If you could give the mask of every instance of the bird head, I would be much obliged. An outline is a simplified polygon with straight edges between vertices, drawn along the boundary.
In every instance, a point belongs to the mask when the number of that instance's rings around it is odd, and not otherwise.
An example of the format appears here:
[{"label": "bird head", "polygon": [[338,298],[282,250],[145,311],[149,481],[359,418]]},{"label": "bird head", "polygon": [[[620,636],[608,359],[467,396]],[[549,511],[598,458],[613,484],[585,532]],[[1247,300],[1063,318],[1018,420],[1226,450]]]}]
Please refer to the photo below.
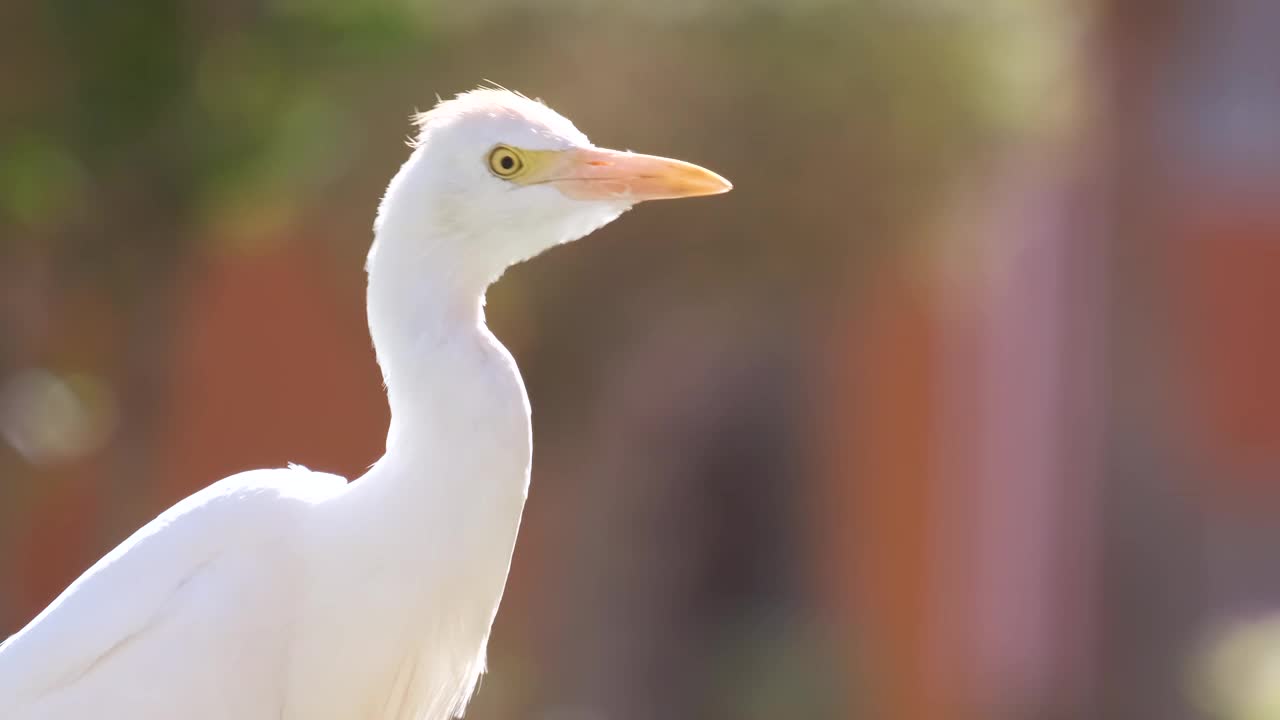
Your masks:
[{"label": "bird head", "polygon": [[420,235],[425,227],[437,241],[464,246],[467,266],[456,270],[481,274],[488,283],[508,266],[562,243],[577,239],[611,221],[641,201],[723,193],[732,188],[729,182],[711,171],[678,160],[596,147],[568,120],[540,102],[506,90],[485,88],[463,93],[418,116],[414,152],[390,186],[379,213],[379,236],[390,226],[401,226],[396,234]]}]

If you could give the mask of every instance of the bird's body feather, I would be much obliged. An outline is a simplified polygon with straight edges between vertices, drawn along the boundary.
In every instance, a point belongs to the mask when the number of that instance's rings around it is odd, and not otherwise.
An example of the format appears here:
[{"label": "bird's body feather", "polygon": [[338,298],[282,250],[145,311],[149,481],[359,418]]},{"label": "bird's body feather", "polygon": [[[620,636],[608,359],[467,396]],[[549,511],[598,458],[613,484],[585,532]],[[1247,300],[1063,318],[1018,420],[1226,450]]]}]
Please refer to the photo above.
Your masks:
[{"label": "bird's body feather", "polygon": [[226,478],[178,503],[103,558],[0,651],[0,718],[7,720],[166,720],[177,717],[199,720],[441,720],[462,711],[485,667],[485,645],[502,593],[527,488],[530,447],[528,400],[510,355],[477,325],[474,334],[439,344],[425,334],[418,340],[432,345],[431,362],[414,385],[433,399],[422,407],[419,422],[446,425],[411,449],[390,452],[355,482],[299,468],[253,471]]},{"label": "bird's body feather", "polygon": [[[283,681],[278,655],[290,631],[282,611],[293,605],[300,587],[296,557],[304,542],[304,516],[310,508],[344,489],[345,479],[297,468],[248,472],[229,477],[185,499],[135,533],[85,573],[23,631],[7,640],[0,655],[0,716],[10,720],[45,718],[115,718],[112,707],[129,707],[132,718],[201,717],[203,712],[191,712],[190,700],[197,697],[212,717],[269,717],[242,714],[255,700],[228,684],[239,683],[241,674],[189,673],[183,656],[203,658],[201,664],[211,670],[241,666],[260,688],[253,695],[272,695]],[[124,682],[130,677],[149,677],[148,683]],[[175,697],[184,699],[180,707],[171,706]]]}]

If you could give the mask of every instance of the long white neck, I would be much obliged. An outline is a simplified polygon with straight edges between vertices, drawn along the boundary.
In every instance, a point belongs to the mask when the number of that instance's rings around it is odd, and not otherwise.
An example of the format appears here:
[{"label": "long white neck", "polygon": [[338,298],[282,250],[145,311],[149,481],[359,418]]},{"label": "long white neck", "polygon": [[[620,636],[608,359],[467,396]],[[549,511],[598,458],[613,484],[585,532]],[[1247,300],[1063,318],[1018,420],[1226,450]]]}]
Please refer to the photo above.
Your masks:
[{"label": "long white neck", "polygon": [[346,671],[376,683],[394,677],[384,693],[398,697],[399,717],[444,718],[461,714],[484,667],[487,638],[503,592],[527,491],[531,453],[530,415],[524,387],[513,359],[485,327],[481,304],[489,278],[468,271],[457,256],[462,239],[439,234],[437,226],[388,191],[368,265],[368,318],[392,413],[385,454],[335,502],[325,504],[314,526],[327,545],[314,569],[312,596],[339,607],[346,602],[359,617],[377,615],[373,630],[363,627]]},{"label": "long white neck", "polygon": [[469,523],[477,531],[513,539],[527,487],[531,448],[528,398],[513,359],[484,325],[483,294],[493,276],[479,264],[470,265],[462,250],[475,245],[472,238],[450,236],[412,200],[420,189],[412,187],[412,159],[392,183],[381,209],[376,238],[368,260],[368,319],[391,410],[386,455],[361,482],[375,487],[379,512],[404,516],[407,526],[418,529],[428,520],[449,525]]},{"label": "long white neck", "polygon": [[391,413],[388,452],[398,449],[392,439],[404,431],[429,431],[441,414],[452,411],[443,402],[451,391],[467,381],[484,382],[486,377],[472,377],[467,368],[454,364],[459,347],[487,336],[483,314],[484,284],[461,273],[451,262],[448,239],[397,232],[401,227],[382,225],[368,264],[367,312],[371,335],[386,387]]}]

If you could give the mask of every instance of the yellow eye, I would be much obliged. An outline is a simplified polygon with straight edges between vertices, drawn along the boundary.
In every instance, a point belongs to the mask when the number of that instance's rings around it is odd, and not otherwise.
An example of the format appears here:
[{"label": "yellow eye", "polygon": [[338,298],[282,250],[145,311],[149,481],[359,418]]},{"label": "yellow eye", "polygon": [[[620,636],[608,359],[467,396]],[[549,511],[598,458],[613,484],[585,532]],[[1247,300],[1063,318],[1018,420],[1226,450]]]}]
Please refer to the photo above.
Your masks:
[{"label": "yellow eye", "polygon": [[524,167],[524,162],[520,154],[514,149],[504,145],[498,145],[490,151],[488,158],[488,165],[491,172],[500,178],[509,179],[520,173]]}]

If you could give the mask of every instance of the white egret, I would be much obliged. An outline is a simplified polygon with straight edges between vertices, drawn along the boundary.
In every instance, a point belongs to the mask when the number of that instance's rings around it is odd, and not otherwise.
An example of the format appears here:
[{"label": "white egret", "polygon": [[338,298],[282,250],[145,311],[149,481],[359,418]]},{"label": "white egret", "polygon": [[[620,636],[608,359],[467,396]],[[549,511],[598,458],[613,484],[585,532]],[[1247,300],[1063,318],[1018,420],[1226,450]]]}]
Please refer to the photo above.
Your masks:
[{"label": "white egret", "polygon": [[527,490],[531,457],[530,406],[513,358],[486,328],[483,312],[484,291],[508,266],[606,225],[639,201],[722,193],[731,185],[709,170],[675,160],[597,148],[569,121],[541,103],[504,90],[482,89],[460,95],[421,115],[414,151],[391,182],[381,203],[368,260],[368,322],[392,412],[385,455],[355,482],[298,467],[245,472],[220,481],[169,508],[91,567],[25,628],[0,645],[0,718],[7,720],[323,720],[440,719],[462,713],[484,668],[487,639],[501,598]]}]

